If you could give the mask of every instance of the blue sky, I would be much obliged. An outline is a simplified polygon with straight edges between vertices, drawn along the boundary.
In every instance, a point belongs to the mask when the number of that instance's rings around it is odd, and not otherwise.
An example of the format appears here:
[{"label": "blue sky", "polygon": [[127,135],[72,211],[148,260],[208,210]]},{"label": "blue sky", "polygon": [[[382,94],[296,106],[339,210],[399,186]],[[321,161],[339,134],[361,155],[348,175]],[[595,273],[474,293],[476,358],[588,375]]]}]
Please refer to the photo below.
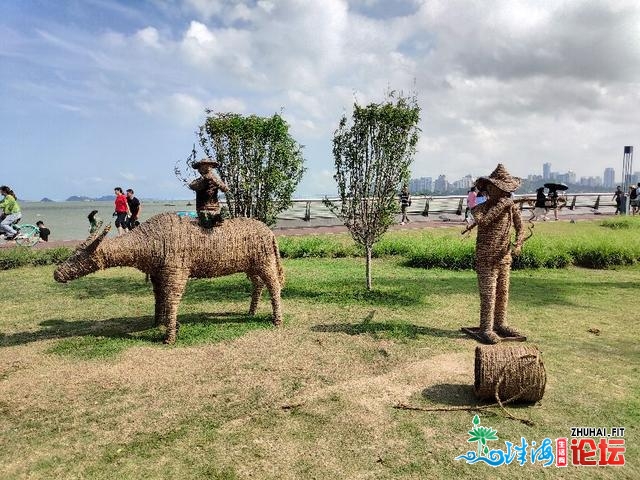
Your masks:
[{"label": "blue sky", "polygon": [[501,161],[517,176],[540,171],[544,162],[550,162],[554,171],[576,170],[578,176],[601,175],[606,166],[621,170],[623,145],[633,145],[640,136],[640,7],[635,1],[453,0],[215,0],[69,0],[65,1],[3,0],[0,4],[0,183],[10,185],[23,199],[64,198],[72,194],[94,196],[110,194],[114,186],[131,187],[144,198],[190,198],[190,194],[174,176],[173,166],[189,154],[206,109],[263,115],[282,111],[295,138],[303,145],[308,170],[296,196],[315,197],[335,192],[330,140],[342,113],[351,111],[354,99],[361,103],[382,100],[387,89],[416,91],[422,109],[421,136],[413,169],[414,176],[433,176],[444,172],[452,181],[466,174],[486,175]]}]

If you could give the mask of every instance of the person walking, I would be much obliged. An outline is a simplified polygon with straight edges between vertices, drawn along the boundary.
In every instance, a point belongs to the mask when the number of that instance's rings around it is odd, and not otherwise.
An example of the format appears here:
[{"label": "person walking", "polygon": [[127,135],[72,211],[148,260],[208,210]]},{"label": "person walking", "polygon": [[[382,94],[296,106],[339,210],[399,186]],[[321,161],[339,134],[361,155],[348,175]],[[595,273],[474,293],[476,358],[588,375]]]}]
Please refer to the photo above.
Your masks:
[{"label": "person walking", "polygon": [[189,184],[188,187],[196,192],[196,209],[198,216],[200,226],[204,228],[210,228],[221,225],[224,222],[221,214],[221,208],[218,199],[218,191],[227,192],[228,188],[224,182],[214,174],[213,169],[219,165],[218,162],[210,158],[205,158],[197,162],[193,162],[191,166],[199,172],[201,176]]},{"label": "person walking", "polygon": [[0,203],[0,211],[3,216],[0,225],[0,234],[4,234],[6,240],[11,240],[15,238],[18,232],[13,228],[13,224],[17,223],[22,217],[21,210],[15,194],[11,188],[3,184],[0,188],[0,194],[2,194],[4,198]]},{"label": "person walking", "polygon": [[477,189],[475,185],[469,189],[467,196],[467,206],[465,212],[465,220],[468,225],[472,225],[474,222],[472,211],[475,207],[477,203]]},{"label": "person walking", "polygon": [[554,216],[555,221],[558,221],[558,194],[557,190],[553,189],[549,189],[549,194],[550,208],[553,210]]},{"label": "person walking", "polygon": [[407,214],[407,210],[411,203],[411,199],[408,187],[405,183],[402,188],[400,195],[400,200],[402,217],[401,220],[401,225],[411,222],[410,221]]},{"label": "person walking", "polygon": [[616,215],[623,214],[621,204],[622,206],[622,198],[624,194],[622,190],[621,186],[617,186],[617,188],[613,195],[612,200],[615,200],[616,206],[615,216]]},{"label": "person walking", "polygon": [[531,221],[539,220],[541,217],[543,221],[548,221],[546,203],[547,199],[544,191],[544,187],[539,187],[536,191],[536,199],[530,220]]},{"label": "person walking", "polygon": [[115,207],[114,214],[112,214],[116,217],[115,224],[118,232],[118,236],[122,235],[125,233],[127,226],[127,221],[128,209],[127,198],[124,193],[121,187],[115,187],[114,192],[116,196],[114,203]]},{"label": "person walking", "polygon": [[640,181],[636,187],[632,185],[629,187],[630,191],[629,195],[630,203],[630,210],[632,215],[634,216],[638,213],[640,200],[638,197],[640,193]]},{"label": "person walking", "polygon": [[126,190],[126,195],[129,212],[129,216],[127,220],[126,228],[129,230],[133,230],[136,226],[140,224],[139,220],[139,215],[142,209],[142,206],[139,200],[134,194],[134,190],[130,188]]}]

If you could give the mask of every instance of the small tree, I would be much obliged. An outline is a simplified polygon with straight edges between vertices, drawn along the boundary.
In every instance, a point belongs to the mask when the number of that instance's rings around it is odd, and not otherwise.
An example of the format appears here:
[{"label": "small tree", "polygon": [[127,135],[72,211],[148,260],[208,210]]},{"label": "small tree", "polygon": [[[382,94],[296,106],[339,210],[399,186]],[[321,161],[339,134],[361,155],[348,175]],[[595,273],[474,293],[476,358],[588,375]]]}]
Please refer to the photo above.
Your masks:
[{"label": "small tree", "polygon": [[[269,118],[252,115],[248,116],[232,113],[218,113],[208,117],[198,132],[200,144],[207,155],[218,160],[220,176],[230,189],[225,195],[231,217],[250,217],[259,219],[269,225],[275,224],[277,215],[292,205],[292,196],[304,173],[302,147],[289,135],[289,125],[280,115],[276,114]],[[211,115],[211,111],[207,110],[207,115]]]},{"label": "small tree", "polygon": [[333,145],[336,173],[334,177],[337,182],[340,201],[336,202],[325,199],[324,204],[344,222],[355,242],[363,246],[366,253],[366,289],[371,290],[371,258],[373,246],[391,225],[398,210],[396,198],[401,184],[409,179],[409,167],[412,161],[418,139],[418,124],[420,110],[415,97],[406,97],[391,91],[385,103],[372,103],[365,107],[354,104],[352,124],[348,125],[348,118],[344,114],[334,135]]}]

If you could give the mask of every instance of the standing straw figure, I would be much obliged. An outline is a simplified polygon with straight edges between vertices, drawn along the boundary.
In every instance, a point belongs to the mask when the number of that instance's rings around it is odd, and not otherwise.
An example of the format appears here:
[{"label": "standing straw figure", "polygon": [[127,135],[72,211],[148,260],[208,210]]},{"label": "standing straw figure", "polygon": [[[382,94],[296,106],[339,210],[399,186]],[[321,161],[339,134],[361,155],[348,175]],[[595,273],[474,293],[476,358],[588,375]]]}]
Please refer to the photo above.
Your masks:
[{"label": "standing straw figure", "polygon": [[[476,185],[479,189],[488,191],[488,198],[485,202],[473,209],[473,215],[478,228],[476,248],[476,268],[481,302],[480,311],[480,328],[479,337],[488,344],[500,343],[502,337],[521,337],[520,333],[512,327],[508,326],[506,320],[509,291],[509,278],[512,258],[512,254],[519,256],[524,240],[524,229],[519,209],[510,197],[511,192],[515,191],[520,184],[520,179],[509,174],[501,163],[488,177],[477,178]],[[516,241],[513,248],[511,242],[511,226],[515,227]]]},{"label": "standing straw figure", "polygon": [[218,199],[218,191],[227,192],[228,188],[226,184],[214,174],[213,169],[219,165],[217,162],[210,158],[205,158],[190,165],[199,172],[201,176],[189,184],[188,187],[196,192],[196,208],[200,225],[204,228],[210,228],[221,225],[224,222],[221,214],[221,208]]}]

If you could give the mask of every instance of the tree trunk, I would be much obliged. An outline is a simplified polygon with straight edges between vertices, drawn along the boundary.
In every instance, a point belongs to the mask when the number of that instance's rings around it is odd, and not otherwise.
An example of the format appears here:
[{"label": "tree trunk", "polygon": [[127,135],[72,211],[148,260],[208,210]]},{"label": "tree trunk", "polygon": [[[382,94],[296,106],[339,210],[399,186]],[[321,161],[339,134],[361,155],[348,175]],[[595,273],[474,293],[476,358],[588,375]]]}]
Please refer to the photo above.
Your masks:
[{"label": "tree trunk", "polygon": [[370,291],[372,286],[371,273],[371,264],[372,250],[372,246],[368,245],[365,247],[366,251],[366,280],[367,290]]}]

